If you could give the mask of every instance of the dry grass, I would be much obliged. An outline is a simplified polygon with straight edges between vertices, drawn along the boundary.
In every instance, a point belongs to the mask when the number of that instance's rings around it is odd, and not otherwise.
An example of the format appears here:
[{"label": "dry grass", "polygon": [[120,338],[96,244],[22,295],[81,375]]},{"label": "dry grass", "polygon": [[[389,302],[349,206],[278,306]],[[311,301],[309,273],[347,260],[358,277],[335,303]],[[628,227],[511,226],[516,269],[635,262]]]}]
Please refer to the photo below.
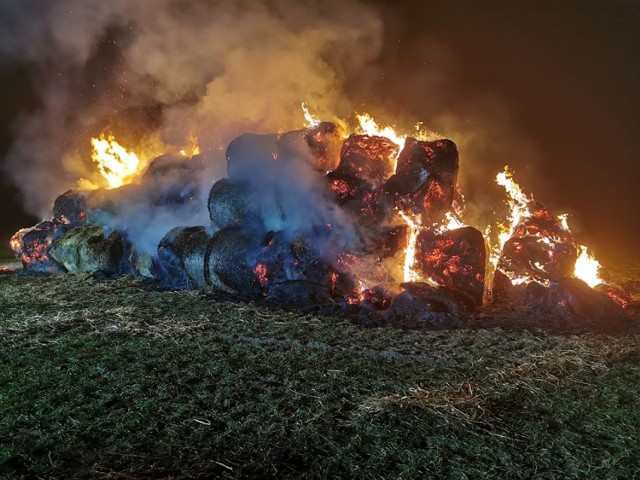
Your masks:
[{"label": "dry grass", "polygon": [[538,330],[476,329],[424,332],[362,327],[346,319],[299,314],[237,301],[214,300],[201,292],[162,292],[134,277],[98,283],[91,275],[26,276],[0,275],[0,461],[0,473],[13,478],[98,478],[121,479],[164,478],[551,478],[632,478],[638,471],[640,420],[640,337],[633,335],[554,335]]}]

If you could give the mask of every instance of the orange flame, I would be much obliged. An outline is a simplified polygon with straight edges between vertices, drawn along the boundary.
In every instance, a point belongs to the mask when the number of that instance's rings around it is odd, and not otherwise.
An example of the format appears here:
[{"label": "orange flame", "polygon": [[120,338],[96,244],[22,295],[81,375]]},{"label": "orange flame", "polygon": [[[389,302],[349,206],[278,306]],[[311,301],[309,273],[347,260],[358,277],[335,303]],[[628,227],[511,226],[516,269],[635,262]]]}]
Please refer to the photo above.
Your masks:
[{"label": "orange flame", "polygon": [[321,123],[320,119],[317,117],[311,114],[305,102],[301,102],[301,106],[305,120],[305,127],[307,128],[311,128],[315,127]]},{"label": "orange flame", "polygon": [[106,136],[102,134],[97,138],[92,138],[91,143],[93,148],[92,159],[96,164],[100,172],[107,182],[110,188],[117,188],[131,182],[138,171],[140,163],[138,156],[134,153],[129,151],[119,144],[112,135]]},{"label": "orange flame", "polygon": [[200,148],[198,144],[198,138],[194,136],[194,135],[190,133],[188,139],[189,143],[189,147],[180,149],[179,151],[180,155],[185,156],[191,157],[202,153]]}]

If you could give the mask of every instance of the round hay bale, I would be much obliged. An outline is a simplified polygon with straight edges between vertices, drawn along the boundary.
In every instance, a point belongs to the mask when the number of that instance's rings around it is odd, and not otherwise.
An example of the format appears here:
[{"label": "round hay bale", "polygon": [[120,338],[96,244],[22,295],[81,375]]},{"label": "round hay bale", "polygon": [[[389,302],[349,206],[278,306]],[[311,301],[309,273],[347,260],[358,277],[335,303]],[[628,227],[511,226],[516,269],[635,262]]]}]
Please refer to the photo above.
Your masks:
[{"label": "round hay bale", "polygon": [[177,227],[168,232],[159,243],[158,250],[158,255],[163,272],[162,277],[164,283],[173,288],[180,289],[187,289],[206,288],[208,284],[205,273],[206,260],[208,245],[211,238],[206,228],[201,226],[193,227]]},{"label": "round hay bale", "polygon": [[101,272],[109,274],[117,274],[122,272],[124,255],[127,247],[125,239],[120,232],[114,231],[106,236],[102,226],[93,224],[86,224],[72,229],[68,231],[55,241],[49,252],[51,257],[71,272]]}]

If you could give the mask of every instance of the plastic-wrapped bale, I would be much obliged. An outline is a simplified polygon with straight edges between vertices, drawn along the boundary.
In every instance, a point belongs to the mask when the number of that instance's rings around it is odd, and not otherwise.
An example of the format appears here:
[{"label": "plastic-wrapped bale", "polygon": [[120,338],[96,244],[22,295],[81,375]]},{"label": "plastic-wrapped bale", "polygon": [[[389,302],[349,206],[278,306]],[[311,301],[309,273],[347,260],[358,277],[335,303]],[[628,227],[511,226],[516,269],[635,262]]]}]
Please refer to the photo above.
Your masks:
[{"label": "plastic-wrapped bale", "polygon": [[119,274],[129,271],[129,266],[125,254],[128,248],[127,242],[120,232],[114,231],[106,236],[102,226],[93,224],[86,224],[71,229],[55,241],[50,251],[51,257],[61,264],[70,272],[99,272],[107,274]]},{"label": "plastic-wrapped bale", "polygon": [[90,193],[86,191],[69,190],[58,196],[54,202],[53,209],[54,221],[58,223],[73,227],[81,225],[86,222],[87,212],[87,197]]},{"label": "plastic-wrapped bale", "polygon": [[417,215],[421,215],[424,224],[440,220],[446,211],[450,210],[456,193],[457,177],[459,165],[458,152],[455,143],[446,139],[430,142],[407,138],[404,147],[399,155],[395,174],[385,184],[384,189],[393,199],[394,206],[403,211],[410,211]]},{"label": "plastic-wrapped bale", "polygon": [[158,244],[158,257],[162,269],[161,280],[165,285],[175,289],[187,289],[206,288],[209,284],[207,277],[207,257],[211,236],[205,227],[201,226],[193,227],[177,227],[168,232]]},{"label": "plastic-wrapped bale", "polygon": [[255,225],[260,219],[259,213],[250,190],[248,183],[243,181],[235,181],[228,179],[221,179],[214,184],[210,192],[208,202],[208,206],[211,220],[214,226],[220,229],[237,226],[246,225]]},{"label": "plastic-wrapped bale", "polygon": [[433,230],[423,230],[418,235],[416,243],[416,268],[424,276],[430,278],[440,285],[452,290],[462,292],[470,297],[477,306],[482,304],[484,287],[486,256],[486,247],[482,233],[471,226],[457,229],[440,232]]},{"label": "plastic-wrapped bale", "polygon": [[56,222],[44,221],[32,227],[21,229],[13,235],[10,241],[10,245],[16,256],[22,263],[25,270],[36,272],[47,272],[54,273],[64,271],[64,267],[51,256],[51,248],[53,244],[65,231],[65,225]]}]

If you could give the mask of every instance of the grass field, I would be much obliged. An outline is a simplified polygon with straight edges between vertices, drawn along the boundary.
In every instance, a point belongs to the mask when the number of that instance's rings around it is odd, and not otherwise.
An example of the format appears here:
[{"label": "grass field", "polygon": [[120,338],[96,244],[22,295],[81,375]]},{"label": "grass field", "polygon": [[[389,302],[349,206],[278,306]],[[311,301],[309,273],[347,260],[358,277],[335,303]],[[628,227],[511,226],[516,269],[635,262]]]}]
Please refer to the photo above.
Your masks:
[{"label": "grass field", "polygon": [[640,336],[560,336],[538,331],[506,331],[499,328],[425,332],[365,328],[338,318],[295,314],[244,303],[214,300],[199,292],[158,292],[133,278],[99,282],[89,275],[23,276],[2,273],[0,283],[0,478],[93,478],[126,479],[159,478],[454,478],[613,478],[628,479],[640,476]]}]

